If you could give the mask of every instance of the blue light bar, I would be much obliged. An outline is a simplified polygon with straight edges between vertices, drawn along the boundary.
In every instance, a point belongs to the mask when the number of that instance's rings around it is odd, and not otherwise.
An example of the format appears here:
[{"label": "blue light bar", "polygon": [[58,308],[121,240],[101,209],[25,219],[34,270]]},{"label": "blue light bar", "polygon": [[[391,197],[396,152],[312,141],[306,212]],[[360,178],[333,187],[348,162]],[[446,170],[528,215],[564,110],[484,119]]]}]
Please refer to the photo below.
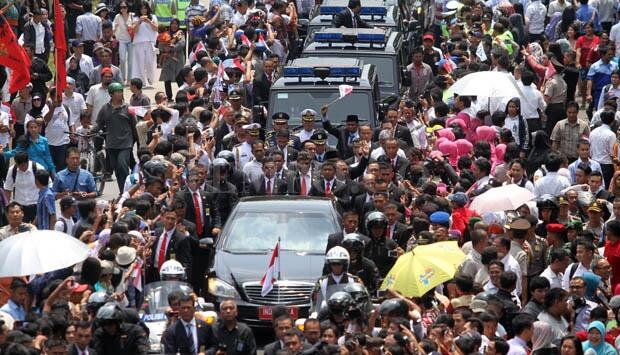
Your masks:
[{"label": "blue light bar", "polygon": [[283,76],[286,77],[314,77],[314,68],[310,67],[284,67],[283,72]]},{"label": "blue light bar", "polygon": [[[360,77],[363,70],[359,67],[315,67],[318,68],[322,68],[329,69],[329,77]],[[315,68],[313,67],[284,67],[283,72],[283,77],[313,77],[318,76],[314,74]]]},{"label": "blue light bar", "polygon": [[362,6],[360,13],[360,15],[369,15],[380,16],[384,16],[387,14],[387,10],[389,10],[385,7],[380,7],[370,6],[366,7]]},{"label": "blue light bar", "polygon": [[[324,31],[319,31],[314,34],[314,41],[319,42],[342,42],[344,33],[331,30],[326,30]],[[356,34],[357,42],[370,43],[385,43],[386,37],[385,32],[361,32]]]},{"label": "blue light bar", "polygon": [[320,15],[335,15],[341,12],[346,9],[346,7],[336,6],[327,6],[323,5],[325,6],[320,6]]}]

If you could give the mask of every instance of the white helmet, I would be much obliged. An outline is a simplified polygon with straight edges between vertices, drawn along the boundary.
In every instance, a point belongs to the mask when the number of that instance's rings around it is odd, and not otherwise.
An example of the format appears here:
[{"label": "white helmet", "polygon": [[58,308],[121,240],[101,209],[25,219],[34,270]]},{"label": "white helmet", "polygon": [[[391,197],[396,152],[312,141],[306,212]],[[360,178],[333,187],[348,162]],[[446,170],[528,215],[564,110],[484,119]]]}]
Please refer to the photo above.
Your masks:
[{"label": "white helmet", "polygon": [[166,281],[166,279],[171,278],[185,279],[185,272],[184,268],[181,263],[175,260],[168,260],[162,264],[160,271],[160,277],[162,281]]},{"label": "white helmet", "polygon": [[349,263],[350,259],[349,252],[344,248],[340,246],[335,246],[329,250],[326,254],[325,262],[329,265],[333,263],[336,264],[342,264],[347,270]]}]

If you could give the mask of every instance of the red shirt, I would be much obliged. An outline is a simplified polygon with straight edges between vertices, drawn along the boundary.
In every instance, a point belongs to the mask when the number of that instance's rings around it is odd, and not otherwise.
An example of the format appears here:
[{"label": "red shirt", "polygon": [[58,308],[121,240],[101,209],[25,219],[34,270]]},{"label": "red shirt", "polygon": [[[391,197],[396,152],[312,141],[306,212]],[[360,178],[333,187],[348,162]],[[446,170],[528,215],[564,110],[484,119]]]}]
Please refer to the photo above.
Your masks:
[{"label": "red shirt", "polygon": [[608,260],[612,268],[611,283],[611,290],[615,290],[616,286],[620,283],[620,240],[613,242],[607,240],[605,243],[604,257]]},{"label": "red shirt", "polygon": [[599,41],[599,36],[594,35],[592,39],[589,39],[584,35],[577,39],[575,47],[581,50],[580,62],[579,64],[584,68],[588,67],[592,62],[588,62],[589,54],[592,49],[598,45]]}]

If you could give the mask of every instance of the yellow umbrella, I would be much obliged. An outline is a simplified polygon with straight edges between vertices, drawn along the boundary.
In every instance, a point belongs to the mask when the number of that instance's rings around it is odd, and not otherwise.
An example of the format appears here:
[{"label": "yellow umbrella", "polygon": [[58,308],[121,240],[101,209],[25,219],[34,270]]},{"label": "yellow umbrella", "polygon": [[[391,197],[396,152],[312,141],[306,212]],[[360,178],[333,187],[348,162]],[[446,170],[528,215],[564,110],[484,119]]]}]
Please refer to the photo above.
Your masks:
[{"label": "yellow umbrella", "polygon": [[457,241],[447,241],[445,242],[439,242],[427,245],[418,246],[411,251],[399,257],[395,264],[388,273],[381,286],[381,290],[392,289],[408,297],[420,297],[433,288],[438,285],[453,278],[459,266],[467,256],[459,249]]}]

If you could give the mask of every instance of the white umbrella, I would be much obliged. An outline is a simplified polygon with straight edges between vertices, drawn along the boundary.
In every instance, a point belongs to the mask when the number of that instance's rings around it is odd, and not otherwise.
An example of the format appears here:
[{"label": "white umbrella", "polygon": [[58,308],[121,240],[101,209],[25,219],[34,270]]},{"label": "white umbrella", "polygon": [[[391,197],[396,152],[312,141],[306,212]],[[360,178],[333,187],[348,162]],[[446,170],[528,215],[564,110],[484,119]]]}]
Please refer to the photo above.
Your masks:
[{"label": "white umbrella", "polygon": [[493,188],[474,198],[473,202],[471,203],[470,208],[481,214],[493,212],[498,212],[502,211],[515,210],[525,203],[535,198],[533,193],[526,189],[514,184],[510,184],[495,188]]},{"label": "white umbrella", "polygon": [[449,89],[450,92],[462,96],[476,96],[479,98],[509,98],[516,97],[523,98],[523,93],[512,75],[506,73],[487,71],[482,71],[469,74],[457,80]]},{"label": "white umbrella", "polygon": [[84,243],[73,237],[61,232],[46,230],[40,230],[29,232],[19,233],[0,242],[0,277],[23,276],[43,273],[61,269],[74,265],[86,259],[88,255],[88,248]]}]

